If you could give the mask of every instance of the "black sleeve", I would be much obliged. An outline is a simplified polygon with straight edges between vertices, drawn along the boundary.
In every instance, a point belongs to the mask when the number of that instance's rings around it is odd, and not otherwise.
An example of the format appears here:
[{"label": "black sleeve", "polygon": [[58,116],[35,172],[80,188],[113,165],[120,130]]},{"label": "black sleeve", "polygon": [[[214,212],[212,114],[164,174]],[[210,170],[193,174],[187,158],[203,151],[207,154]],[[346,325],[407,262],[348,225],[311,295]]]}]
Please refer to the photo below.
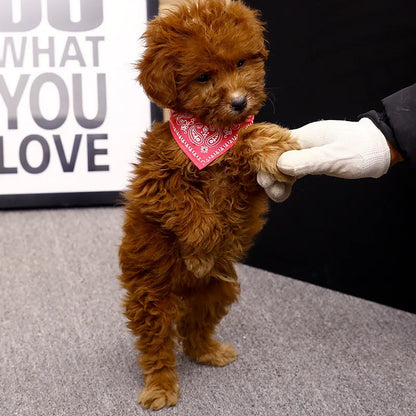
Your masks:
[{"label": "black sleeve", "polygon": [[371,119],[375,124],[383,133],[387,139],[413,168],[416,168],[416,83],[395,93],[381,100],[383,110],[379,111],[373,110],[361,115],[360,118],[366,117]]}]

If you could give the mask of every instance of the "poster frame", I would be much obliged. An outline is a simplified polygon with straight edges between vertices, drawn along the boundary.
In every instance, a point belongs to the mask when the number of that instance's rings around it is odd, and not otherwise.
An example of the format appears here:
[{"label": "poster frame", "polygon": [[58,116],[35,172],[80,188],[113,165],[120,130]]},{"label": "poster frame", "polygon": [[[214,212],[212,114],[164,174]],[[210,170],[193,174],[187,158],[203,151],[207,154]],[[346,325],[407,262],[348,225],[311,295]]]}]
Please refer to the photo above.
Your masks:
[{"label": "poster frame", "polygon": [[[76,192],[16,194],[0,195],[0,209],[23,209],[46,208],[92,207],[101,206],[117,206],[122,204],[123,199],[122,194],[122,190],[118,191]],[[150,20],[159,13],[158,0],[146,0],[147,19]],[[153,103],[149,103],[150,107],[150,112],[151,122],[158,121],[163,121],[163,110]]]}]

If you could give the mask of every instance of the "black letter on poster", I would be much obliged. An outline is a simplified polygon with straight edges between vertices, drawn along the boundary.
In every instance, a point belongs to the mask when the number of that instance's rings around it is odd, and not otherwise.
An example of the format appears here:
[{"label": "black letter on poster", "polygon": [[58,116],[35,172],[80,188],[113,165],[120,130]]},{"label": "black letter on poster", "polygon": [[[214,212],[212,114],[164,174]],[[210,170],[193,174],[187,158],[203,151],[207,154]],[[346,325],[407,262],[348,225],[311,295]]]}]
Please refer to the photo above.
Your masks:
[{"label": "black letter on poster", "polygon": [[95,160],[95,155],[105,155],[108,153],[107,149],[99,149],[95,148],[95,140],[107,140],[107,134],[88,134],[87,137],[88,164],[88,171],[109,171],[109,165],[96,165]]},{"label": "black letter on poster", "polygon": [[24,74],[19,76],[19,80],[13,95],[10,92],[4,79],[3,75],[0,75],[0,96],[2,97],[7,108],[8,116],[7,114],[8,124],[8,129],[18,129],[17,110],[19,104],[26,85],[30,75]]},{"label": "black letter on poster", "polygon": [[13,0],[0,0],[0,32],[23,32],[31,30],[37,27],[41,21],[41,0],[20,0],[21,7],[20,8],[20,18],[18,22],[13,21]]},{"label": "black letter on poster", "polygon": [[[97,74],[97,113],[94,118],[90,119],[85,116],[84,110],[82,88],[82,79],[81,74],[73,74],[73,86],[74,108],[74,112],[76,119],[80,126],[89,129],[95,129],[102,125],[105,120],[107,111],[106,92],[106,79],[105,74]],[[91,96],[91,85],[88,85],[88,95]]]},{"label": "black letter on poster", "polygon": [[4,164],[4,147],[3,138],[4,137],[0,136],[0,174],[13,174],[17,173],[17,168],[13,167],[5,167]]},{"label": "black letter on poster", "polygon": [[68,162],[63,148],[62,141],[60,135],[53,135],[53,136],[58,153],[62,168],[64,172],[73,172],[79,149],[82,136],[81,134],[76,134],[69,162]]},{"label": "black letter on poster", "polygon": [[[29,173],[36,174],[41,173],[46,170],[49,164],[50,160],[50,150],[47,141],[42,136],[36,135],[30,135],[25,137],[22,142],[19,150],[20,160],[23,168]],[[30,165],[27,159],[27,149],[29,144],[34,141],[38,142],[42,146],[43,159],[38,167],[34,167]]]},{"label": "black letter on poster", "polygon": [[76,22],[71,20],[71,6],[74,7],[75,1],[65,0],[48,0],[47,4],[48,6],[48,17],[50,25],[56,29],[64,31],[75,32],[89,31],[98,27],[103,23],[103,0],[77,0],[80,5],[80,20]]},{"label": "black letter on poster", "polygon": [[[57,129],[64,123],[67,117],[69,108],[69,95],[65,83],[61,77],[53,73],[45,73],[38,76],[33,82],[30,93],[30,105],[33,119],[40,128],[47,129]],[[57,116],[51,120],[45,118],[41,113],[40,96],[41,89],[47,82],[54,84],[59,94],[59,104]]]}]

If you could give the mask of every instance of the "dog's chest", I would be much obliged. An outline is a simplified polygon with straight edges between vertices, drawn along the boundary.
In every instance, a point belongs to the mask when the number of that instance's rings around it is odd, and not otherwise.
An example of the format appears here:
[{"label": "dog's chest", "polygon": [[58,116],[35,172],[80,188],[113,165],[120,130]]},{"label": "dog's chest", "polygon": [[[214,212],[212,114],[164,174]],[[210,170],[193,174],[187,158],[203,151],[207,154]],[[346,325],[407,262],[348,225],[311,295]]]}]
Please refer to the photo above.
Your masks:
[{"label": "dog's chest", "polygon": [[252,205],[255,204],[259,193],[255,181],[249,181],[247,184],[247,179],[243,180],[239,178],[227,176],[221,172],[219,174],[215,174],[201,184],[201,189],[208,204],[215,212],[223,218],[223,222],[236,221],[240,220],[242,221],[246,219]]},{"label": "dog's chest", "polygon": [[225,176],[214,176],[207,181],[203,183],[201,187],[205,198],[210,206],[219,210],[227,208],[232,206],[236,199],[241,199],[243,190],[240,184],[232,181],[229,177]]}]

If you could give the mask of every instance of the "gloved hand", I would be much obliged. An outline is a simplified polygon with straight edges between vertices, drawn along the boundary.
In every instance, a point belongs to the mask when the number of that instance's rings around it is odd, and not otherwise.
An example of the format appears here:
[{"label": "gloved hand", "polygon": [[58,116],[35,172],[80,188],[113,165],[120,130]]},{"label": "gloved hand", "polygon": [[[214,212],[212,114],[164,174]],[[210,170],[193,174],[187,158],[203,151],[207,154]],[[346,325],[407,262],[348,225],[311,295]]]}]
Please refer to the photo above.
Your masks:
[{"label": "gloved hand", "polygon": [[[390,148],[386,139],[383,134],[369,118],[363,118],[357,122],[330,120],[317,121],[291,131],[292,135],[296,138],[302,149],[288,151],[282,154],[277,163],[278,169],[288,175],[298,178],[308,174],[323,174],[348,179],[366,178],[367,177],[378,178],[388,171],[390,164]],[[290,185],[277,182],[267,174],[260,172],[257,177],[258,183],[263,186],[271,199],[277,202],[282,202],[290,195],[291,189]]]}]

